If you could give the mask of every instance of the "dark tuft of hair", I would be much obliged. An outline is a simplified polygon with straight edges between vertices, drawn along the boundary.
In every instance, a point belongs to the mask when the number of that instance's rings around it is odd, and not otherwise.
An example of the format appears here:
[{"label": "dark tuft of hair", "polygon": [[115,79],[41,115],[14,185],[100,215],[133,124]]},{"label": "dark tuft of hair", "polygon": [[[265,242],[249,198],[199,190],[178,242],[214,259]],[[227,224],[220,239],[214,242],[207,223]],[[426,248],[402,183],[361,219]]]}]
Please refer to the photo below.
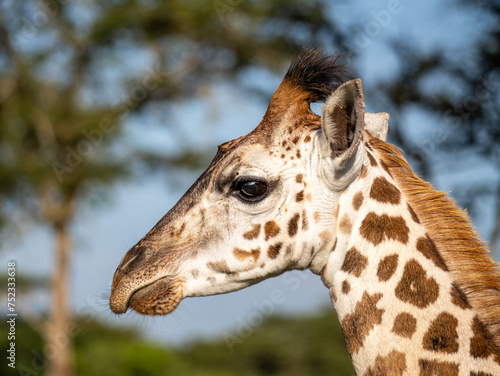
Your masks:
[{"label": "dark tuft of hair", "polygon": [[293,60],[285,76],[285,80],[287,80],[295,86],[297,86],[309,94],[308,98],[309,102],[323,102],[343,83],[347,81],[349,74],[341,60],[341,54],[334,54],[324,55],[322,49],[302,49]]}]

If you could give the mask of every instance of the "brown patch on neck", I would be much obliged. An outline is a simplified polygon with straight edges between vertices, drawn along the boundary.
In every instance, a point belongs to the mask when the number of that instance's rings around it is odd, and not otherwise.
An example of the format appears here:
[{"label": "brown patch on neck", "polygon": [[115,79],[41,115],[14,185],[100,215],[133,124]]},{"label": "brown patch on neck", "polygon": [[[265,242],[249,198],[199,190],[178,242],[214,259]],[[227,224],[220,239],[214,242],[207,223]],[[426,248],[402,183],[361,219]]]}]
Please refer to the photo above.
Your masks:
[{"label": "brown patch on neck", "polygon": [[496,346],[492,337],[488,330],[478,317],[475,317],[472,325],[472,329],[474,334],[470,341],[470,351],[471,355],[475,358],[489,358],[490,355],[494,355],[494,360],[500,365],[500,355],[499,351]]},{"label": "brown patch on neck", "polygon": [[457,326],[458,328],[458,321],[454,316],[444,311],[443,313],[439,314],[436,319],[432,321],[430,327],[423,337],[423,348],[430,351],[452,354],[457,352],[459,348]]},{"label": "brown patch on neck", "polygon": [[352,314],[348,314],[342,319],[341,324],[347,344],[348,350],[350,354],[356,354],[363,346],[365,338],[374,327],[382,323],[382,316],[385,311],[386,310],[377,308],[377,303],[382,297],[381,293],[370,295],[365,291],[363,295],[362,300],[357,303],[354,311]]},{"label": "brown patch on neck", "polygon": [[458,306],[463,309],[470,309],[472,308],[469,303],[467,299],[467,297],[459,287],[454,283],[453,282],[451,290],[450,295],[452,299],[452,303]]},{"label": "brown patch on neck", "polygon": [[405,312],[402,312],[395,317],[393,327],[391,331],[392,332],[402,337],[407,338],[411,338],[416,330],[417,322],[416,318],[409,313]]},{"label": "brown patch on neck", "polygon": [[392,277],[395,272],[398,265],[398,254],[393,254],[383,258],[378,265],[377,274],[379,281],[388,281]]},{"label": "brown patch on neck", "polygon": [[369,212],[364,219],[360,227],[360,234],[366,239],[376,246],[380,244],[382,241],[391,239],[399,241],[405,244],[408,242],[409,236],[409,230],[404,219],[401,216],[393,217],[386,214],[378,215],[373,212]]},{"label": "brown patch on neck", "polygon": [[437,191],[431,185],[417,177],[400,151],[383,141],[372,137],[365,132],[364,136],[368,138],[379,158],[387,168],[410,205],[419,221],[426,229],[438,249],[455,283],[466,296],[469,303],[473,308],[491,335],[496,346],[500,348],[500,274],[496,265],[489,255],[489,251],[472,226],[469,218],[465,212],[456,206],[453,200],[446,197],[445,193]]},{"label": "brown patch on neck", "polygon": [[443,361],[423,359],[419,359],[419,363],[420,371],[419,376],[459,376],[459,365],[456,363]]},{"label": "brown patch on neck", "polygon": [[298,227],[300,216],[297,212],[290,220],[288,224],[288,234],[291,238],[292,237],[296,235],[298,231]]},{"label": "brown patch on neck", "polygon": [[364,269],[368,266],[368,257],[363,256],[354,246],[347,251],[342,267],[341,265],[341,270],[359,277]]},{"label": "brown patch on neck", "polygon": [[352,223],[348,215],[346,214],[344,214],[339,224],[339,228],[340,232],[346,234],[350,234],[352,230]]},{"label": "brown patch on neck", "polygon": [[415,259],[412,259],[406,263],[402,277],[395,290],[395,294],[398,299],[402,301],[413,305],[419,308],[424,308],[438,299],[439,293],[439,287],[435,279],[431,277],[427,277],[427,273],[424,269]]},{"label": "brown patch on neck", "polygon": [[367,371],[363,376],[402,376],[407,369],[406,358],[405,354],[396,350],[392,350],[387,356],[377,356],[373,365]]},{"label": "brown patch on neck", "polygon": [[435,265],[445,271],[448,271],[446,264],[442,258],[434,243],[427,234],[427,237],[420,237],[417,241],[416,247],[418,251],[419,251],[427,258],[433,261]]},{"label": "brown patch on neck", "polygon": [[372,184],[370,192],[370,198],[382,203],[399,204],[400,200],[401,194],[398,188],[391,183],[384,177],[379,177],[375,178]]},{"label": "brown patch on neck", "polygon": [[363,202],[363,196],[362,192],[357,192],[353,197],[352,205],[353,205],[354,210],[358,211]]}]

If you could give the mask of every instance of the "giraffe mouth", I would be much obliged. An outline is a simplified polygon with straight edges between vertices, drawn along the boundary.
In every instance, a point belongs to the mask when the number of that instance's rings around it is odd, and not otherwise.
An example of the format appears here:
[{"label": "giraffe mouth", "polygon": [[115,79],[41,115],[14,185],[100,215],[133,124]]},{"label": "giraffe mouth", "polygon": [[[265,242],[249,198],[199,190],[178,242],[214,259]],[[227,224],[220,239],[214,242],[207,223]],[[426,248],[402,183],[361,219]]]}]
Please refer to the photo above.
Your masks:
[{"label": "giraffe mouth", "polygon": [[138,313],[146,315],[165,315],[172,312],[178,305],[183,297],[183,284],[181,280],[177,278],[167,277],[162,277],[146,285],[135,288],[127,284],[123,284],[112,289],[110,300],[110,308],[116,314],[122,314],[126,312],[129,307]]}]

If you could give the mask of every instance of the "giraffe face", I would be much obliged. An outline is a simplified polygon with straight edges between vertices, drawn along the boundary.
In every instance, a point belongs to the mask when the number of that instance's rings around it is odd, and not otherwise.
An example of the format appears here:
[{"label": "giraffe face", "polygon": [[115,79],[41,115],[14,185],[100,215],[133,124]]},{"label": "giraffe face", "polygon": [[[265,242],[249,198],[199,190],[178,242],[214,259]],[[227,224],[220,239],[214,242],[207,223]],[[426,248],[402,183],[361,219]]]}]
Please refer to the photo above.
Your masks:
[{"label": "giraffe face", "polygon": [[218,294],[240,289],[288,270],[309,268],[318,273],[335,241],[335,212],[340,194],[359,172],[363,158],[363,148],[359,148],[364,116],[360,81],[352,81],[342,86],[326,101],[321,118],[309,111],[299,117],[293,105],[279,117],[264,118],[262,123],[247,136],[223,144],[209,167],[181,199],[138,244],[125,255],[114,275],[110,305],[114,313],[124,313],[129,307],[142,314],[166,314],[174,310],[184,297]]},{"label": "giraffe face", "polygon": [[173,310],[183,297],[217,294],[240,289],[289,269],[309,267],[314,254],[313,249],[321,249],[324,243],[331,240],[326,234],[318,235],[318,221],[324,227],[331,225],[327,220],[321,221],[320,206],[314,202],[316,197],[330,195],[327,188],[321,193],[312,189],[317,178],[308,173],[306,166],[315,163],[311,158],[319,127],[313,125],[309,131],[293,137],[290,143],[283,138],[277,138],[270,148],[252,137],[229,142],[221,146],[217,155],[207,170],[172,210],[135,246],[124,257],[115,274],[111,307],[114,312],[121,313],[130,307],[142,314],[166,314]]}]

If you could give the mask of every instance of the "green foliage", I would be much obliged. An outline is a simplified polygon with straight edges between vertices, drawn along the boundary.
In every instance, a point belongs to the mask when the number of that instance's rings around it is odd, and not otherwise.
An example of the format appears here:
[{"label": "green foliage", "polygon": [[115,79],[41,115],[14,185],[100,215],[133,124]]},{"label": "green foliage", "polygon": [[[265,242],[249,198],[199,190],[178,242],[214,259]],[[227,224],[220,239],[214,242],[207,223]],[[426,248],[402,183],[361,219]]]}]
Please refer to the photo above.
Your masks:
[{"label": "green foliage", "polygon": [[226,370],[228,375],[352,375],[353,371],[342,333],[335,313],[331,309],[318,316],[312,317],[283,317],[275,316],[267,318],[264,323],[248,336],[243,331],[230,334],[215,342],[197,343],[191,345],[185,354],[196,365],[198,370],[193,375],[203,375],[202,370],[212,369],[215,375],[217,371]]},{"label": "green foliage", "polygon": [[[1,366],[2,372],[2,376],[18,376],[24,371],[34,369],[33,365],[37,367],[45,362],[40,362],[41,359],[39,355],[42,354],[44,344],[42,336],[40,332],[18,316],[16,319],[15,332],[15,338],[9,339],[7,334],[11,328],[4,319],[0,325],[0,351],[2,355],[2,362]],[[15,361],[16,369],[8,366],[10,362],[4,355],[9,353],[11,347],[11,343],[14,343],[15,353]],[[29,371],[25,374],[30,375]]]},{"label": "green foliage", "polygon": [[[248,333],[243,335],[237,330],[221,338],[210,341],[196,341],[182,348],[165,347],[143,339],[136,330],[109,327],[94,321],[89,323],[83,319],[76,321],[78,333],[74,339],[76,374],[80,376],[104,375],[109,376],[145,376],[152,375],[177,376],[181,375],[198,376],[216,376],[301,375],[354,375],[338,321],[332,309],[327,309],[323,314],[312,317],[286,317],[274,316],[266,318],[260,327],[250,329]],[[30,370],[44,375],[46,360],[39,355],[46,355],[41,335],[30,324],[20,320],[17,324],[16,343],[16,370],[7,367],[5,376],[18,375],[18,369],[30,375]],[[6,335],[0,338],[0,351],[5,353],[9,345]],[[230,338],[239,338],[236,344],[228,342]],[[33,368],[41,363],[42,367]]]}]

